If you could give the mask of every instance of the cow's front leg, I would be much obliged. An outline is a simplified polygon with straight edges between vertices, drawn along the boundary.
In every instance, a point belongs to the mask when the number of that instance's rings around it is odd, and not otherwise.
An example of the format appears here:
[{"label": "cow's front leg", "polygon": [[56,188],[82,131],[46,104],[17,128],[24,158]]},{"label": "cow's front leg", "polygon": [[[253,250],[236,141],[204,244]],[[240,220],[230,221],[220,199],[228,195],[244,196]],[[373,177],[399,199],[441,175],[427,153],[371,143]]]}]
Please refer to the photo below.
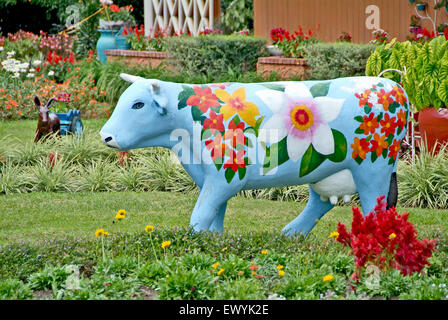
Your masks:
[{"label": "cow's front leg", "polygon": [[214,232],[223,232],[224,228],[224,220],[227,204],[227,200],[219,209],[217,214],[211,225],[209,229],[209,231]]},{"label": "cow's front leg", "polygon": [[291,222],[283,229],[283,233],[287,235],[301,234],[306,236],[314,227],[319,219],[328,211],[333,208],[333,205],[328,201],[325,202],[320,199],[320,195],[318,194],[309,186],[309,199],[307,204],[305,208],[298,217]]},{"label": "cow's front leg", "polygon": [[238,192],[240,190],[235,190],[231,186],[220,183],[215,180],[213,181],[206,181],[201,189],[200,193],[192,214],[190,222],[190,226],[196,231],[212,230],[223,231],[223,223],[227,200]]}]

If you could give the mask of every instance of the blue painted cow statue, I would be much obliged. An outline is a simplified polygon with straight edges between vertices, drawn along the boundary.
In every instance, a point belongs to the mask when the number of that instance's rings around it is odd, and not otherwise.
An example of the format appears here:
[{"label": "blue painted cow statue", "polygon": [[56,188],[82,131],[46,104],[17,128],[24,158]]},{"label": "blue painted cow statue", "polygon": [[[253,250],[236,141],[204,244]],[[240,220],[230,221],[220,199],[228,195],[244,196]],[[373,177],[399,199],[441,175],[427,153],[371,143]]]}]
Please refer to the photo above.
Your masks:
[{"label": "blue painted cow statue", "polygon": [[400,85],[388,79],[372,77],[356,77],[322,81],[247,83],[221,83],[201,85],[172,83],[122,74],[123,79],[132,83],[121,96],[113,113],[101,131],[101,138],[108,146],[122,150],[160,146],[170,148],[178,157],[182,165],[201,190],[189,223],[194,230],[222,231],[227,201],[242,190],[309,184],[309,200],[302,213],[282,230],[287,235],[308,234],[320,218],[341,200],[349,202],[353,193],[358,193],[364,214],[373,210],[378,196],[386,195],[390,206],[395,206],[397,199],[396,170],[401,143],[406,133],[409,114],[408,97]]}]

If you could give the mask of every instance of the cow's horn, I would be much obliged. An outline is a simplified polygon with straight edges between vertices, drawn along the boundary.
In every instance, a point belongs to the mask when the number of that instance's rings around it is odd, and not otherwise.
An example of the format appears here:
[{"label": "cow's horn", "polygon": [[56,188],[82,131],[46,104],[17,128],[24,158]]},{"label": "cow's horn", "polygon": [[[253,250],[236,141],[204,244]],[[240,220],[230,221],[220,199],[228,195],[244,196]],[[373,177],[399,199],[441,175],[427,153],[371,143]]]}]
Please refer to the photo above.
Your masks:
[{"label": "cow's horn", "polygon": [[125,73],[121,73],[120,76],[122,79],[128,82],[133,83],[139,80],[145,79],[143,78],[138,76],[130,75]]},{"label": "cow's horn", "polygon": [[151,83],[151,89],[153,94],[156,94],[160,92],[161,91],[161,87],[160,84],[154,81],[152,82]]}]

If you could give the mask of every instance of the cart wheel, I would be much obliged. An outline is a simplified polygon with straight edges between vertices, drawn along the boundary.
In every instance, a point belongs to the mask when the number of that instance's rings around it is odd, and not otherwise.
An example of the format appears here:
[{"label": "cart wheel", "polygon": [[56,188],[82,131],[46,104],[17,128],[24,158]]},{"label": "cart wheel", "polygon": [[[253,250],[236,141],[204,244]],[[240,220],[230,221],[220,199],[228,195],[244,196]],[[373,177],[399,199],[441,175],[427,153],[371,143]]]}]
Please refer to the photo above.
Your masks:
[{"label": "cart wheel", "polygon": [[71,132],[77,136],[75,137],[80,137],[83,131],[83,125],[79,116],[73,118],[71,128]]}]

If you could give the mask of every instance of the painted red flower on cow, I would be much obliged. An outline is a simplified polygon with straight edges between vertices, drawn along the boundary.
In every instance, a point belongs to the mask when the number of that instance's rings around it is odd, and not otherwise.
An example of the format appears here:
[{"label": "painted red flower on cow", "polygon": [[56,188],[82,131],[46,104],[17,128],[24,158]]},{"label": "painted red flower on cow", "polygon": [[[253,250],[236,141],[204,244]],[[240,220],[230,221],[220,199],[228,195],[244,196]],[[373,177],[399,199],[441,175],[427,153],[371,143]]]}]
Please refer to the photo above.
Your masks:
[{"label": "painted red flower on cow", "polygon": [[404,90],[401,88],[397,86],[394,86],[392,92],[391,90],[391,94],[395,99],[401,106],[404,106],[407,101]]},{"label": "painted red flower on cow", "polygon": [[211,150],[211,156],[213,161],[216,162],[217,159],[221,159],[223,158],[228,147],[227,145],[223,143],[222,134],[218,133],[214,138],[209,140],[205,141],[205,145],[208,150]]},{"label": "painted red flower on cow", "polygon": [[398,118],[397,122],[397,126],[399,126],[402,131],[405,126],[407,121],[407,112],[404,110],[400,110],[397,114],[397,118]]},{"label": "painted red flower on cow", "polygon": [[352,155],[353,159],[360,158],[364,160],[365,160],[367,154],[370,150],[370,143],[364,138],[360,139],[356,137],[355,136],[354,142],[351,146],[353,150]]},{"label": "painted red flower on cow", "polygon": [[204,122],[203,126],[204,130],[210,129],[213,134],[215,133],[215,130],[221,131],[225,131],[225,127],[223,121],[223,115],[221,114],[216,114],[212,109],[209,114],[209,118],[205,119]]},{"label": "painted red flower on cow", "polygon": [[370,142],[371,146],[370,151],[376,153],[377,157],[381,156],[381,155],[385,149],[387,149],[389,145],[387,141],[386,140],[386,136],[382,135],[381,137],[378,133],[375,133],[373,138]]},{"label": "painted red flower on cow", "polygon": [[382,90],[376,92],[376,93],[378,97],[378,104],[381,104],[383,107],[385,111],[387,111],[389,110],[389,106],[395,102],[391,96],[391,92],[387,92],[383,89],[380,89]]},{"label": "painted red flower on cow", "polygon": [[244,160],[245,150],[241,150],[237,152],[233,151],[235,150],[230,150],[229,157],[229,159],[225,162],[224,167],[224,169],[231,168],[233,172],[237,172],[239,168],[245,168],[246,164]]},{"label": "painted red flower on cow", "polygon": [[393,157],[394,160],[396,160],[398,154],[401,148],[401,141],[399,140],[394,140],[392,145],[389,148],[389,157]]},{"label": "painted red flower on cow", "polygon": [[369,102],[372,92],[369,88],[368,90],[366,90],[362,93],[361,94],[357,93],[354,95],[360,100],[359,102],[359,106],[361,107],[365,107],[366,103],[369,107],[372,107],[373,106],[371,102]]},{"label": "painted red flower on cow", "polygon": [[376,130],[379,126],[379,122],[378,124],[377,118],[374,113],[372,113],[368,116],[364,116],[363,118],[363,122],[360,126],[360,130],[361,128],[363,130],[365,135],[371,134],[375,133]]},{"label": "painted red flower on cow", "polygon": [[220,106],[218,99],[215,94],[214,95],[209,87],[203,88],[199,86],[194,86],[193,89],[195,93],[196,94],[192,96],[187,99],[186,104],[190,106],[197,106],[204,113],[208,111],[210,107],[216,107]]},{"label": "painted red flower on cow", "polygon": [[237,145],[245,145],[246,143],[246,139],[247,139],[244,133],[244,130],[245,126],[244,122],[240,122],[237,126],[233,120],[231,120],[228,127],[224,135],[224,140],[230,140],[230,143],[233,149],[237,147]]},{"label": "painted red flower on cow", "polygon": [[380,121],[381,127],[381,133],[385,134],[387,136],[396,134],[395,133],[395,131],[398,125],[396,117],[392,117],[392,119],[387,112],[384,117],[385,118]]}]

